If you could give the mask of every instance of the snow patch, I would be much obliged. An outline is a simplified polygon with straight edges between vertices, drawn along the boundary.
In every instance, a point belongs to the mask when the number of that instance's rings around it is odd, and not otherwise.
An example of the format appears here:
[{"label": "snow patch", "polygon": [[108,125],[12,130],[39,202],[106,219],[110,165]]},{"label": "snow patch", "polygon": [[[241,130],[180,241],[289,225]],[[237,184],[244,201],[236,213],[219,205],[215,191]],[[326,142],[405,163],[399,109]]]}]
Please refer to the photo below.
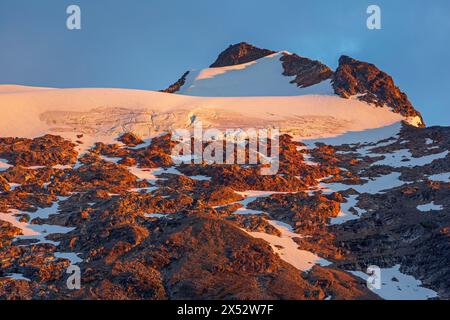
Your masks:
[{"label": "snow patch", "polygon": [[[16,237],[15,239],[30,240],[37,240],[37,243],[50,243],[55,245],[59,245],[59,243],[45,239],[46,237],[52,234],[61,234],[73,231],[76,228],[72,228],[55,225],[40,225],[31,223],[35,218],[47,219],[50,215],[57,214],[59,206],[59,202],[68,198],[64,197],[58,197],[58,201],[53,203],[51,207],[45,208],[40,208],[35,212],[25,212],[14,209],[10,210],[6,213],[0,213],[0,220],[2,220],[10,223],[21,230],[22,234]],[[24,213],[30,217],[30,222],[20,222],[17,217],[19,215],[23,215]]]},{"label": "snow patch", "polygon": [[188,176],[189,178],[200,181],[211,181],[212,178],[207,176],[201,175],[198,175],[194,176]]},{"label": "snow patch", "polygon": [[392,173],[375,178],[371,179],[363,185],[350,185],[339,183],[320,183],[319,189],[326,193],[330,193],[348,190],[348,189],[352,188],[361,193],[367,193],[371,194],[384,193],[383,191],[401,186],[406,183],[400,180],[401,173],[396,172],[392,172]]},{"label": "snow patch", "polygon": [[271,246],[275,253],[278,253],[281,259],[287,262],[296,268],[301,271],[309,271],[314,265],[318,264],[322,266],[326,266],[331,264],[330,262],[316,255],[311,252],[299,249],[299,245],[292,239],[301,237],[301,235],[294,233],[289,225],[278,221],[269,221],[269,223],[281,232],[281,236],[271,235],[261,232],[246,232],[256,238],[262,239],[268,242]]},{"label": "snow patch", "polygon": [[25,275],[18,273],[10,273],[5,276],[5,277],[11,279],[19,281],[19,280],[28,281],[28,282],[31,281],[31,280],[23,276]]},{"label": "snow patch", "polygon": [[0,159],[0,172],[5,171],[10,168],[14,166],[8,164],[8,161],[4,159]]},{"label": "snow patch", "polygon": [[146,214],[145,217],[153,218],[162,219],[160,218],[165,218],[169,215],[165,214],[162,214],[155,213],[151,214]]},{"label": "snow patch", "polygon": [[119,161],[123,159],[119,157],[112,157],[102,156],[104,155],[100,156],[100,158],[107,162],[111,162],[115,164],[119,164]]},{"label": "snow patch", "polygon": [[447,173],[443,173],[431,175],[427,178],[430,180],[438,182],[450,182],[450,172],[445,172]]},{"label": "snow patch", "polygon": [[163,179],[158,177],[159,176],[165,173],[170,174],[182,175],[182,173],[178,171],[175,167],[165,168],[140,168],[136,166],[132,166],[134,167],[128,167],[128,170],[137,177],[142,180],[146,180],[151,183],[155,183],[158,180]]},{"label": "snow patch", "polygon": [[21,184],[13,183],[9,183],[10,189],[12,191],[21,186]]},{"label": "snow patch", "polygon": [[378,156],[384,156],[385,158],[372,164],[373,165],[384,165],[396,168],[405,167],[411,168],[417,166],[424,166],[431,163],[436,160],[445,158],[450,152],[447,150],[441,153],[434,154],[416,158],[417,157],[413,157],[409,149],[400,149],[402,150],[397,150],[392,153],[375,155]]},{"label": "snow patch", "polygon": [[80,263],[84,261],[79,257],[77,253],[69,253],[55,252],[54,255],[57,258],[66,259],[70,261],[71,265],[75,265]]},{"label": "snow patch", "polygon": [[[424,300],[437,297],[437,293],[433,290],[422,287],[422,282],[409,275],[404,274],[400,272],[400,265],[397,265],[391,268],[381,268],[381,289],[378,290],[374,289],[372,291],[384,299],[391,300]],[[349,271],[353,274],[367,281],[368,276],[366,273],[359,271]]]},{"label": "snow patch", "polygon": [[[338,216],[334,218],[331,219],[330,223],[331,225],[342,224],[348,221],[359,219],[361,215],[365,213],[365,210],[358,208],[356,205],[358,201],[357,198],[359,197],[356,195],[350,195],[346,200],[348,201],[347,202],[340,205],[341,210]],[[349,210],[352,209],[352,208],[357,211],[358,215],[356,215]]]},{"label": "snow patch", "polygon": [[250,191],[238,192],[236,191],[234,192],[244,197],[246,199],[236,202],[244,205],[233,213],[234,214],[242,215],[257,214],[262,214],[265,212],[246,208],[248,207],[247,206],[247,205],[252,202],[257,200],[258,198],[262,198],[269,197],[274,194],[282,194],[282,192],[266,191],[262,191],[248,190]]},{"label": "snow patch", "polygon": [[437,211],[443,210],[443,206],[441,205],[437,205],[433,203],[435,202],[433,202],[426,204],[422,205],[418,205],[417,208],[418,210],[422,212]]},{"label": "snow patch", "polygon": [[10,210],[6,213],[4,213],[0,212],[0,220],[10,223],[13,226],[21,230],[22,234],[26,236],[38,236],[39,234],[40,233],[32,229],[28,223],[18,221],[18,219],[14,216],[21,213],[20,211],[13,209],[15,210]]},{"label": "snow patch", "polygon": [[[279,254],[281,259],[289,263],[301,271],[307,271],[317,264],[324,266],[331,264],[330,262],[308,251],[298,249],[298,246],[293,239],[302,237],[301,235],[293,232],[293,228],[289,225],[281,221],[269,220],[268,222],[278,230],[280,231],[281,235],[280,237],[262,232],[249,232],[245,230],[244,231],[253,237],[265,240],[269,243],[274,251]],[[236,214],[263,214],[264,212],[248,209],[246,207],[249,203],[254,201],[259,198],[269,197],[274,194],[285,194],[285,192],[265,191],[259,191],[251,190],[243,192],[235,192],[247,198],[238,202],[245,206],[233,213]]]},{"label": "snow patch", "polygon": [[56,165],[52,167],[53,169],[64,170],[73,168],[73,165]]},{"label": "snow patch", "polygon": [[49,243],[58,246],[60,243],[46,239],[47,236],[55,234],[65,234],[71,232],[77,228],[71,227],[67,227],[55,225],[49,225],[45,224],[41,225],[34,225],[32,224],[27,226],[36,233],[33,235],[21,235],[16,237],[15,239],[28,240],[37,240],[36,244]]}]

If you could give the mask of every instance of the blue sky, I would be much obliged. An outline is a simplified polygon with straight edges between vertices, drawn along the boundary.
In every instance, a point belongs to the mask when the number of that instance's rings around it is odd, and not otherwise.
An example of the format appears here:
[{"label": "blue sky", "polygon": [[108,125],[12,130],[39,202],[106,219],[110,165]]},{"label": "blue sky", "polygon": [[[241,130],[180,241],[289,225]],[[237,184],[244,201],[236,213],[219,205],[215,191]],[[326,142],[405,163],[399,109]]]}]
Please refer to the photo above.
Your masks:
[{"label": "blue sky", "polygon": [[[413,103],[422,113],[428,125],[450,125],[449,99],[450,85],[450,1],[446,0],[370,0],[345,0],[341,1],[323,0],[308,1],[296,0],[123,0],[0,0],[0,84],[6,83],[60,87],[115,87],[145,89],[163,89],[173,82],[186,70],[205,67],[212,63],[220,52],[230,44],[245,41],[274,50],[286,50],[320,60],[335,69],[339,55],[345,54],[373,63],[393,76],[398,86],[407,93]],[[70,31],[66,29],[66,8],[71,4],[80,5],[82,12],[82,31]],[[366,28],[366,9],[369,4],[378,4],[382,10],[382,30],[371,31]]]}]

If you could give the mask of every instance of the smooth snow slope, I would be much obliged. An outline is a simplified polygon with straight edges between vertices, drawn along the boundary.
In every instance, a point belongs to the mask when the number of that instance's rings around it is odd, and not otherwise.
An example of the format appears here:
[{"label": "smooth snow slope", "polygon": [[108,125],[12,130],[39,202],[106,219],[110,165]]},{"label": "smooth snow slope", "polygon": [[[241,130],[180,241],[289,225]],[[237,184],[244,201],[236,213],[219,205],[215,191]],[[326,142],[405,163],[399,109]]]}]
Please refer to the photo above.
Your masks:
[{"label": "smooth snow slope", "polygon": [[29,86],[15,85],[0,85],[0,94],[7,93],[20,93],[37,91],[44,90],[51,90],[54,88],[40,87]]},{"label": "smooth snow slope", "polygon": [[277,127],[301,139],[331,137],[351,131],[358,131],[391,125],[405,118],[385,108],[377,108],[360,101],[351,99],[347,100],[336,96],[316,95],[273,97],[197,97],[148,91],[120,89],[52,89],[27,91],[21,87],[16,93],[9,85],[8,92],[4,94],[0,85],[0,136],[34,137],[48,133],[62,134],[79,133],[92,136],[116,136],[124,132],[134,132],[143,137],[178,128],[190,128],[194,119],[202,122],[204,126],[220,129]]},{"label": "smooth snow slope", "polygon": [[335,95],[329,79],[316,85],[305,88],[298,88],[296,84],[289,83],[296,78],[282,75],[284,71],[280,59],[284,53],[280,52],[248,63],[238,65],[216,68],[210,68],[197,71],[191,71],[187,77],[185,83],[177,93],[187,95],[196,96],[219,97],[269,96],[293,96],[317,94],[324,95]]}]

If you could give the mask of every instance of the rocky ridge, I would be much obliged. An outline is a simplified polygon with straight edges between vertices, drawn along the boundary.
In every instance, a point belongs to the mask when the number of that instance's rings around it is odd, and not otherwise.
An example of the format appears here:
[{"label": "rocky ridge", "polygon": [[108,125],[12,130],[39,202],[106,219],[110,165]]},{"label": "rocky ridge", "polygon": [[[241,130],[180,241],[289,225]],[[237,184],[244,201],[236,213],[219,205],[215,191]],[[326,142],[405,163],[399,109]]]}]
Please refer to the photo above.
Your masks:
[{"label": "rocky ridge", "polygon": [[[32,139],[22,150],[21,165],[13,165],[0,173],[0,181],[15,187],[2,191],[0,198],[0,299],[350,299],[379,299],[377,295],[366,288],[363,280],[351,274],[349,270],[364,270],[368,265],[376,264],[383,268],[401,265],[401,271],[414,276],[444,299],[449,297],[448,239],[450,183],[430,180],[433,175],[450,171],[447,151],[450,146],[448,129],[438,128],[420,129],[404,126],[399,137],[377,143],[333,146],[321,144],[311,149],[285,135],[280,138],[280,170],[277,175],[266,177],[256,174],[257,166],[200,164],[174,165],[171,155],[173,145],[169,135],[154,138],[149,145],[131,133],[118,138],[123,144],[108,145],[99,142],[86,154],[78,156],[77,164],[61,167],[48,160],[49,165],[34,168],[34,143],[60,138]],[[283,239],[285,231],[277,226],[276,221],[292,227],[292,243],[328,261],[327,265],[316,264],[306,273],[286,261],[280,247],[252,235],[260,234]],[[389,192],[362,191],[370,180],[398,173],[401,186],[385,185]],[[66,285],[68,267],[74,264],[82,268],[82,290],[69,290]],[[399,167],[377,164],[405,147],[412,153]],[[58,150],[61,160],[75,152],[72,144],[63,142]],[[416,208],[433,201],[440,209],[431,213],[422,212]],[[40,153],[41,161],[54,158],[54,149],[48,147]],[[433,160],[418,167],[407,164],[431,156]],[[1,149],[9,149],[12,139],[3,139]],[[354,217],[337,223],[344,211]],[[266,190],[265,194],[247,195],[248,190]],[[348,211],[344,209],[354,196],[357,200]]]}]

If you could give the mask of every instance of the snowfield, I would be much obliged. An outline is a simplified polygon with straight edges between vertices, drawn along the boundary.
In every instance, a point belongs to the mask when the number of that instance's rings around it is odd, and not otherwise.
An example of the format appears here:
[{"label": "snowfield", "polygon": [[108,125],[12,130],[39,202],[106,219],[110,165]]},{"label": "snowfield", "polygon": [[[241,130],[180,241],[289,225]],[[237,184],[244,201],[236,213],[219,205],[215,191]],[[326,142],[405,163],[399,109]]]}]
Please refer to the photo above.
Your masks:
[{"label": "snowfield", "polygon": [[74,141],[76,134],[84,133],[86,139],[109,142],[123,132],[133,132],[144,138],[154,136],[165,131],[192,127],[192,119],[202,122],[205,128],[212,127],[220,130],[242,128],[269,128],[276,127],[300,139],[308,139],[334,137],[350,132],[361,131],[394,125],[404,119],[401,115],[392,112],[386,108],[378,108],[356,100],[346,100],[337,96],[321,95],[310,95],[271,97],[198,97],[139,90],[117,89],[45,89],[27,91],[22,87],[15,92],[9,85],[7,92],[0,85],[0,136],[36,137],[49,133],[58,134]]},{"label": "snowfield", "polygon": [[353,98],[345,99],[335,95],[330,79],[306,88],[298,88],[296,84],[291,83],[295,77],[282,76],[283,68],[281,58],[284,52],[279,52],[252,62],[228,67],[206,69],[190,72],[187,77],[185,83],[177,94],[141,90],[96,88],[60,89],[11,85],[0,85],[0,136],[36,137],[50,132],[74,140],[77,134],[83,134],[83,149],[88,148],[93,140],[101,140],[107,143],[124,132],[132,132],[143,138],[150,138],[158,134],[176,129],[191,128],[194,123],[202,122],[204,128],[226,129],[251,128],[279,128],[282,132],[290,134],[299,139],[320,139],[338,137],[345,134],[362,137],[368,129],[389,128],[380,131],[384,134],[397,129],[401,120],[408,120],[387,108],[379,108]]},{"label": "snowfield", "polygon": [[184,84],[178,93],[183,95],[214,97],[232,97],[255,96],[287,96],[310,95],[335,95],[330,80],[326,80],[316,85],[305,88],[299,88],[294,84],[289,83],[297,77],[290,77],[282,75],[284,71],[281,59],[284,53],[279,52],[251,62],[238,65],[216,68],[210,68],[197,71],[191,71],[188,75]]},{"label": "snowfield", "polygon": [[374,148],[383,144],[380,141],[398,136],[402,126],[400,122],[397,122],[391,125],[382,126],[374,128],[369,128],[365,130],[351,130],[343,134],[332,137],[317,138],[307,139],[303,141],[310,149],[315,147],[316,143],[323,143],[329,145],[335,146],[347,144],[351,145],[368,144],[368,146],[358,149],[357,153],[363,154],[367,154],[368,149]]},{"label": "snowfield", "polygon": [[43,87],[26,86],[18,85],[0,85],[0,94],[17,93],[21,93],[37,91],[48,90],[53,90],[53,88]]}]

